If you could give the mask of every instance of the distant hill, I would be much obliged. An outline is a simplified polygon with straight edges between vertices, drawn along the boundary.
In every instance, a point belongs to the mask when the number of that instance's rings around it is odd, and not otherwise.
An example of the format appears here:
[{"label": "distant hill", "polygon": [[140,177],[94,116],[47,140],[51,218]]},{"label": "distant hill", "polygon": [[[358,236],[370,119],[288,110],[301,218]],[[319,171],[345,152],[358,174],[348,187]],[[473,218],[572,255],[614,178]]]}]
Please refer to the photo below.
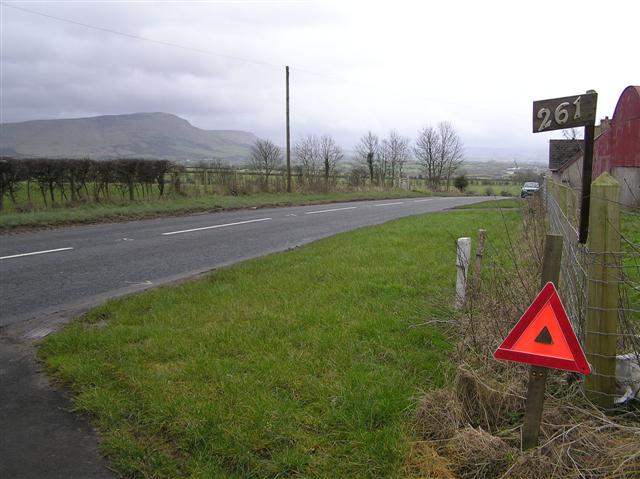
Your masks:
[{"label": "distant hill", "polygon": [[21,157],[84,158],[101,159],[135,157],[140,158],[160,158],[182,160],[192,160],[217,158],[232,163],[243,163],[247,157],[249,148],[256,138],[253,133],[233,130],[203,130],[193,126],[186,120],[169,113],[137,113],[124,115],[113,115],[74,119],[42,120],[0,124],[0,155]]}]

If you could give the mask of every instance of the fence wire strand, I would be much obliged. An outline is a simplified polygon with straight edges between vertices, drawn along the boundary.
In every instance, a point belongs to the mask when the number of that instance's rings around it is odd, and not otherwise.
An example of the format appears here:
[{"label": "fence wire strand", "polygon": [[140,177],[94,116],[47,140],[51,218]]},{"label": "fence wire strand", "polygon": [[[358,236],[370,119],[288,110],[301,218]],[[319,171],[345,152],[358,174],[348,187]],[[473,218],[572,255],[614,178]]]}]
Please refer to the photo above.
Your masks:
[{"label": "fence wire strand", "polygon": [[[578,207],[577,202],[568,200],[566,205],[559,203],[576,193],[570,190],[564,195],[558,194],[558,188],[567,188],[563,185],[545,184],[544,195],[550,232],[563,236],[563,250],[559,290],[570,321],[581,343],[585,344],[586,335],[615,336],[617,345],[616,358],[618,368],[623,358],[634,360],[640,371],[640,211],[636,208],[620,208],[620,224],[614,224],[609,220],[607,227],[619,237],[620,243],[619,251],[589,251],[588,246],[578,243],[578,224],[579,212],[573,209]],[[615,332],[605,331],[594,331],[586,327],[589,311],[607,312],[617,310],[618,324]],[[604,286],[614,285],[618,293],[618,303],[615,308],[598,305],[589,305],[589,288]],[[590,277],[590,272],[594,266],[602,266],[606,269],[605,279]],[[619,397],[625,386],[629,386],[629,382],[616,375],[618,382],[618,390],[614,396]],[[592,374],[606,378],[613,378],[610,374],[593,370]],[[588,352],[589,357],[612,357]],[[631,386],[640,389],[640,385],[631,381]],[[612,202],[619,206],[619,202]],[[605,394],[601,390],[598,394]]]}]

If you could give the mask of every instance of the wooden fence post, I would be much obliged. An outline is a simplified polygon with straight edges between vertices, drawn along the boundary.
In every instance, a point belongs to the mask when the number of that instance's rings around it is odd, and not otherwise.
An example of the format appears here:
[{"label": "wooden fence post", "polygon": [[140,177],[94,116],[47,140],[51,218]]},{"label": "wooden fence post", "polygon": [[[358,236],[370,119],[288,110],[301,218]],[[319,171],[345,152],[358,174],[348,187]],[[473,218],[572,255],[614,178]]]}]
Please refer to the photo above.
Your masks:
[{"label": "wooden fence post", "polygon": [[[527,389],[525,413],[522,434],[522,449],[526,450],[537,446],[545,395],[547,377],[549,369],[544,367],[531,365]],[[560,272],[563,246],[563,236],[559,235],[547,234],[544,249],[543,265],[541,277],[541,288],[545,286],[548,281],[558,285]]]},{"label": "wooden fence post", "polygon": [[616,384],[615,380],[619,297],[618,284],[620,276],[617,261],[617,254],[620,250],[620,234],[619,207],[620,183],[605,172],[592,183],[589,222],[588,248],[590,253],[590,264],[588,270],[588,299],[586,317],[585,342],[586,356],[592,367],[592,374],[586,376],[584,385],[587,396],[593,403],[606,409],[613,409]]},{"label": "wooden fence post", "polygon": [[472,287],[475,295],[477,295],[479,291],[481,280],[482,260],[483,262],[484,247],[486,239],[486,229],[478,229],[478,244],[476,250],[476,257],[473,283]]},{"label": "wooden fence post", "polygon": [[456,289],[455,308],[460,311],[464,308],[466,301],[466,288],[468,271],[471,252],[471,239],[468,237],[458,238],[456,245],[456,267],[457,271],[456,284]]}]

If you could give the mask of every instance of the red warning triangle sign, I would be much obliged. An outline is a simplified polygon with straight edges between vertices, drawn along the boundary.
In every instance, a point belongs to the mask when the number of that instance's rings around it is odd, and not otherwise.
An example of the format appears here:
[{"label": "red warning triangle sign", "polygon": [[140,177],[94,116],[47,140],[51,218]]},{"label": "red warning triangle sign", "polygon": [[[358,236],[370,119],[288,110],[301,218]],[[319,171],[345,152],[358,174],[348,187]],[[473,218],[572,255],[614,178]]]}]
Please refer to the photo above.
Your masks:
[{"label": "red warning triangle sign", "polygon": [[529,307],[501,345],[494,354],[495,358],[546,367],[578,372],[584,374],[589,374],[591,370],[580,345],[570,324],[565,310],[553,283],[548,282]]}]

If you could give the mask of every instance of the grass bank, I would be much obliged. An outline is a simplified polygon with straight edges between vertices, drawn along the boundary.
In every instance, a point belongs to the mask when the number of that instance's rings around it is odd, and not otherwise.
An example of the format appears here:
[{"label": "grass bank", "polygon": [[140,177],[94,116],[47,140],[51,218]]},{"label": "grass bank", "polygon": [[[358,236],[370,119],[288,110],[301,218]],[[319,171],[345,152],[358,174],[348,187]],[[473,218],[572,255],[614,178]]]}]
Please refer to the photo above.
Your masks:
[{"label": "grass bank", "polygon": [[203,279],[108,302],[42,343],[39,354],[52,375],[76,393],[75,409],[92,417],[103,438],[102,448],[116,470],[128,477],[257,478],[293,477],[380,478],[403,477],[412,438],[410,422],[420,391],[444,385],[449,365],[450,340],[429,320],[446,317],[454,286],[454,239],[485,227],[492,241],[499,242],[506,228],[518,228],[519,211],[462,210],[406,218],[328,238],[292,251],[252,260],[213,272]]},{"label": "grass bank", "polygon": [[521,192],[522,184],[520,183],[506,182],[505,180],[504,184],[496,184],[484,185],[474,182],[466,187],[465,191],[470,194],[485,196],[510,196],[519,197]]},{"label": "grass bank", "polygon": [[175,215],[206,211],[230,210],[244,208],[304,205],[357,200],[372,200],[405,197],[415,197],[428,196],[428,193],[402,190],[385,191],[314,193],[295,193],[261,194],[238,196],[213,195],[198,197],[167,197],[162,199],[141,201],[132,203],[90,204],[44,209],[26,212],[7,211],[0,213],[0,231],[21,228],[31,228],[110,221],[123,221],[165,215]]},{"label": "grass bank", "polygon": [[516,208],[521,208],[526,200],[522,200],[517,198],[511,198],[507,199],[491,200],[465,205],[458,206],[454,209],[490,209],[501,208],[505,209]]}]

